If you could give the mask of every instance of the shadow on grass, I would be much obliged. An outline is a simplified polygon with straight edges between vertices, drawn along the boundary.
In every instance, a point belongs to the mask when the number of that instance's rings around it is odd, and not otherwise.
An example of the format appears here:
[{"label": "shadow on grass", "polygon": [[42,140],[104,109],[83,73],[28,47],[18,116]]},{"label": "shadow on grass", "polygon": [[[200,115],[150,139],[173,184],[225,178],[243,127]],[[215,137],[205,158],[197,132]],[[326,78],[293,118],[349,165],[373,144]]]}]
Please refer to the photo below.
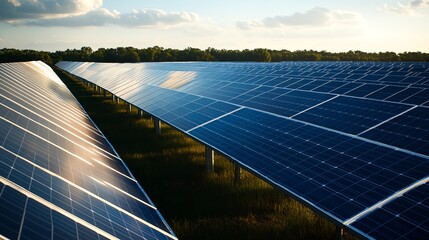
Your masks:
[{"label": "shadow on grass", "polygon": [[57,73],[63,80],[126,163],[133,174],[154,202],[176,234],[181,239],[335,239],[335,226],[323,218],[283,194],[249,173],[243,172],[241,184],[233,184],[233,166],[231,162],[220,156],[216,156],[216,172],[209,174],[204,172],[204,147],[183,134],[164,124],[162,128],[162,136],[156,136],[149,117],[138,118],[136,111],[127,112],[124,104],[113,104],[110,96],[105,97],[92,91],[79,81],[57,69]]}]

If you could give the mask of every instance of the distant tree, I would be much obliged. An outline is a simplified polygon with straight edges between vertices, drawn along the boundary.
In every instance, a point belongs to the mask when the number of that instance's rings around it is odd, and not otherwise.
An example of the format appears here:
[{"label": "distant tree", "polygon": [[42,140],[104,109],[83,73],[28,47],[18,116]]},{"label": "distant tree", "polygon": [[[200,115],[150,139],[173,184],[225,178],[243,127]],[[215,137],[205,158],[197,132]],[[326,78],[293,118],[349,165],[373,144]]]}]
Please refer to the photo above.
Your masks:
[{"label": "distant tree", "polygon": [[129,62],[133,63],[134,62],[138,62],[140,61],[140,57],[138,51],[138,49],[131,47],[127,47],[126,49],[125,47],[125,51],[121,57],[119,58],[122,58],[122,62]]},{"label": "distant tree", "polygon": [[425,62],[429,62],[429,53],[415,52],[406,52],[398,54],[400,56],[400,60],[403,61],[414,61]]},{"label": "distant tree", "polygon": [[82,47],[80,51],[81,59],[85,61],[90,61],[90,57],[93,52],[92,48],[90,47]]},{"label": "distant tree", "polygon": [[339,56],[331,55],[322,55],[320,61],[340,61],[340,60]]},{"label": "distant tree", "polygon": [[51,58],[51,53],[42,51],[29,50],[25,50],[11,49],[3,48],[5,49],[0,49],[0,62],[9,62],[30,61],[43,61],[48,64],[53,64],[53,62]]},{"label": "distant tree", "polygon": [[283,57],[281,51],[276,51],[270,50],[271,61],[274,62],[278,62],[283,61]]},{"label": "distant tree", "polygon": [[174,58],[172,54],[171,53],[171,49],[163,49],[163,50],[159,52],[158,57],[157,56],[158,61],[163,62],[170,61],[174,61]]},{"label": "distant tree", "polygon": [[99,48],[99,49],[91,54],[91,61],[100,62],[104,61],[105,57],[105,55],[106,49],[104,48]]},{"label": "distant tree", "polygon": [[399,61],[400,59],[399,55],[395,54],[397,53],[391,52],[381,52],[377,55],[379,55],[378,61]]},{"label": "distant tree", "polygon": [[271,56],[268,50],[266,49],[254,49],[253,52],[254,61],[261,62],[271,62]]},{"label": "distant tree", "polygon": [[215,59],[215,58],[211,53],[211,48],[208,48],[203,52],[202,59],[203,57],[202,61],[214,61]]},{"label": "distant tree", "polygon": [[321,57],[320,61],[339,61],[340,59],[341,58],[337,55],[336,54],[325,51],[321,51],[320,53]]},{"label": "distant tree", "polygon": [[155,59],[155,51],[151,48],[145,48],[147,49],[142,49],[139,51],[140,59],[141,61],[146,62],[153,62]]},{"label": "distant tree", "polygon": [[297,51],[294,51],[293,56],[293,60],[296,61],[320,61],[321,59],[321,55],[319,52],[311,50],[301,50]]}]

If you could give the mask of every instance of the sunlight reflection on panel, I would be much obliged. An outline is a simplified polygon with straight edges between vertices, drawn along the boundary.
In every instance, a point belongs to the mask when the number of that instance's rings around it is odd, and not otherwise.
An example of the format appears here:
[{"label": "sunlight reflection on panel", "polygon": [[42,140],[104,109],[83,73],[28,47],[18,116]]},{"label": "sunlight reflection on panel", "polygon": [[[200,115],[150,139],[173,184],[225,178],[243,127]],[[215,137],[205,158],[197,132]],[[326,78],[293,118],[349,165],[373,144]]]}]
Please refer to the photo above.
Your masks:
[{"label": "sunlight reflection on panel", "polygon": [[161,84],[158,86],[165,88],[172,89],[176,89],[181,87],[187,84],[196,78],[197,74],[196,72],[192,72],[186,71],[184,72],[178,71],[174,72],[171,72],[166,80]]}]

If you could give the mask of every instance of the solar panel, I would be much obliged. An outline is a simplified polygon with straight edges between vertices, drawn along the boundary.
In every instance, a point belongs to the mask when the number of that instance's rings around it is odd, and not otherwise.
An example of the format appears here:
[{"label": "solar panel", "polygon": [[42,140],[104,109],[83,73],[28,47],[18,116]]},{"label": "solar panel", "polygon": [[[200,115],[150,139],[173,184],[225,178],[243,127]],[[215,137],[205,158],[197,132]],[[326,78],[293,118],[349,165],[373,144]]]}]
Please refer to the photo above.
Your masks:
[{"label": "solar panel", "polygon": [[0,166],[0,194],[1,236],[12,239],[50,239],[60,236],[68,238],[84,239],[177,239],[157,209],[128,170],[126,166],[103,135],[93,123],[67,88],[48,66],[40,62],[0,64]]},{"label": "solar panel", "polygon": [[[421,223],[409,218],[396,236],[388,233],[395,222],[394,218],[380,218],[379,209],[399,201],[421,187],[429,180],[428,130],[428,63],[304,62],[270,63],[193,63],[153,63],[121,64],[60,62],[56,66],[94,83],[222,153],[240,165],[331,220],[363,237],[410,237],[412,229],[423,228]],[[421,202],[429,196],[429,192],[419,191]],[[378,223],[366,222],[367,216],[377,218]],[[428,213],[427,208],[420,209]]]}]

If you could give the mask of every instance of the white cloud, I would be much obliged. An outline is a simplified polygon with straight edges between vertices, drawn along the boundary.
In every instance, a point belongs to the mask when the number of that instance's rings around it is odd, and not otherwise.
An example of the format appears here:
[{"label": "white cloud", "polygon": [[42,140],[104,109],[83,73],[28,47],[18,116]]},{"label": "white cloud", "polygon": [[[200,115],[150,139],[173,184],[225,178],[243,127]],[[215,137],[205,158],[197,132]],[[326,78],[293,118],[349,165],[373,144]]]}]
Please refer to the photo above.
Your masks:
[{"label": "white cloud", "polygon": [[392,12],[397,14],[406,15],[414,15],[417,9],[421,9],[429,7],[429,0],[415,0],[405,4],[403,4],[399,2],[397,2],[397,6],[389,6],[386,4],[385,3],[384,9],[387,11]]},{"label": "white cloud", "polygon": [[0,20],[6,20],[13,21],[21,19],[48,18],[62,17],[72,15],[76,15],[83,14],[98,8],[102,6],[103,0],[0,0]]},{"label": "white cloud", "polygon": [[15,7],[20,7],[21,6],[21,2],[18,0],[8,0],[9,4],[10,3]]},{"label": "white cloud", "polygon": [[184,23],[199,22],[199,17],[196,13],[182,12],[167,12],[155,9],[150,9],[134,10],[130,13],[123,14],[117,11],[110,11],[104,8],[101,8],[81,15],[75,16],[70,16],[62,18],[50,19],[41,19],[25,21],[18,23],[24,25],[43,26],[47,27],[52,26],[77,27],[93,27],[109,25],[116,25],[128,27],[142,27],[165,26],[170,26]]},{"label": "white cloud", "polygon": [[111,11],[101,8],[81,15],[75,16],[70,16],[61,18],[51,19],[42,19],[23,21],[19,23],[23,25],[44,26],[53,26],[76,27],[99,26],[103,26],[112,22],[119,17],[120,13],[116,11]]},{"label": "white cloud", "polygon": [[122,14],[116,23],[116,24],[131,27],[155,26],[158,25],[173,25],[181,23],[191,22],[195,22],[199,21],[199,17],[197,14],[189,12],[170,12],[168,13],[164,11],[156,9],[144,9],[140,10],[134,10],[130,13],[126,14]]},{"label": "white cloud", "polygon": [[358,24],[362,22],[362,18],[360,14],[353,12],[344,11],[340,10],[331,10],[324,8],[316,7],[304,13],[298,12],[291,15],[283,16],[268,17],[262,20],[242,21],[237,22],[236,25],[239,29],[248,30],[258,28],[274,28],[297,27],[315,27],[337,25],[349,25]]},{"label": "white cloud", "polygon": [[191,12],[166,12],[162,10],[154,9],[149,9],[133,10],[129,13],[121,13],[115,10],[111,11],[101,7],[104,0],[0,0],[0,21],[4,21],[15,25],[50,26],[77,27],[93,27],[109,25],[116,25],[128,27],[138,27],[169,26],[185,23],[199,22],[199,16]]}]

